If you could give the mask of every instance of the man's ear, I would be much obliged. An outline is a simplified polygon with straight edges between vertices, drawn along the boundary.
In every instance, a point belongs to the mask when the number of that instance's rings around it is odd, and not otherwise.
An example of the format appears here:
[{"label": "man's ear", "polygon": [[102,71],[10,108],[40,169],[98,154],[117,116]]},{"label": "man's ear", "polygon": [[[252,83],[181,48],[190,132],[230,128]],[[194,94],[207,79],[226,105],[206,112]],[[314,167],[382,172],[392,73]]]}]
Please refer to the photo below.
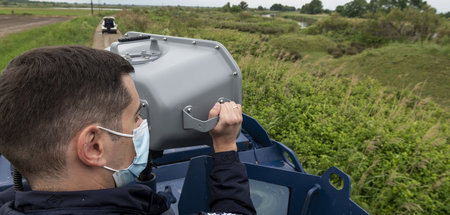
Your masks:
[{"label": "man's ear", "polygon": [[96,125],[91,125],[84,128],[83,129],[76,140],[78,157],[85,165],[90,166],[96,166],[101,167],[106,165],[106,161],[104,157],[105,141],[100,135],[101,131]]}]

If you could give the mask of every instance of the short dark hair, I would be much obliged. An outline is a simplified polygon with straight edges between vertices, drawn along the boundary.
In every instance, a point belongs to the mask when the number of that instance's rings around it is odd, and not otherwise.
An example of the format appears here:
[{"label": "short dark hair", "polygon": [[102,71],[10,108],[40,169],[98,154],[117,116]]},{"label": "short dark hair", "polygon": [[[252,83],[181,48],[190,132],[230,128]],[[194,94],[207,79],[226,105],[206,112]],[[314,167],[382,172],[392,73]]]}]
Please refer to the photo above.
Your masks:
[{"label": "short dark hair", "polygon": [[65,166],[65,157],[69,141],[84,127],[94,123],[100,123],[113,129],[121,130],[121,116],[123,111],[131,102],[131,97],[122,82],[122,75],[135,72],[131,64],[120,56],[105,50],[100,50],[79,46],[58,46],[33,49],[13,59],[0,76],[0,151],[28,180],[35,177],[56,176]]}]

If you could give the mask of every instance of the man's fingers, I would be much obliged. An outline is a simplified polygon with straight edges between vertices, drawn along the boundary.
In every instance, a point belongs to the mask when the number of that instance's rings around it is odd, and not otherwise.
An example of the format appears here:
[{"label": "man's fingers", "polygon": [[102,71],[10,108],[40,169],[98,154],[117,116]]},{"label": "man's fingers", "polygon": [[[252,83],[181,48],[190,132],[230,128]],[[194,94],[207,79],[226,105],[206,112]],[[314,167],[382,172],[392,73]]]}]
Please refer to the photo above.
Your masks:
[{"label": "man's fingers", "polygon": [[211,118],[220,115],[221,119],[219,122],[223,125],[228,125],[228,126],[241,123],[242,119],[242,108],[240,104],[236,104],[235,102],[225,102],[227,103],[219,104],[221,103],[216,103],[209,113],[209,118]]},{"label": "man's fingers", "polygon": [[242,123],[242,108],[241,104],[237,104],[238,108],[237,109],[239,110],[237,114],[238,114],[238,117]]},{"label": "man's fingers", "polygon": [[222,104],[222,107],[220,115],[223,120],[223,124],[230,126],[233,125],[241,123],[242,113],[240,109],[240,105],[235,103],[236,102],[229,102]]},{"label": "man's fingers", "polygon": [[217,116],[218,116],[221,111],[221,105],[219,103],[215,103],[215,104],[211,110],[210,110],[209,114],[209,118],[211,118]]},{"label": "man's fingers", "polygon": [[[228,151],[237,151],[236,142],[236,138],[239,133],[242,121],[242,116],[241,105],[237,104],[234,102],[226,102],[220,105],[220,116],[219,121],[215,128],[210,132],[213,140],[213,144],[215,152]],[[210,112],[210,116],[215,115],[217,110],[213,108]]]}]

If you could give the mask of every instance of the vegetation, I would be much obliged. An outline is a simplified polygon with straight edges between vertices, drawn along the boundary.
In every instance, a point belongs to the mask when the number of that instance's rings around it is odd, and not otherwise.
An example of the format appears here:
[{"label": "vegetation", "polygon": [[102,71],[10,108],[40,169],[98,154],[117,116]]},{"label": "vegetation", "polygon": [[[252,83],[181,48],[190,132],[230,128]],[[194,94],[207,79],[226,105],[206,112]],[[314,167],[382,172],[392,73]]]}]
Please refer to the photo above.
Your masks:
[{"label": "vegetation", "polygon": [[228,2],[222,7],[222,11],[227,12],[231,12],[235,13],[240,12],[243,10],[247,10],[248,8],[248,3],[244,1],[242,1],[238,4],[240,5],[230,5],[230,2]]},{"label": "vegetation", "polygon": [[368,8],[371,12],[375,13],[376,12],[389,12],[392,8],[404,9],[408,7],[413,7],[419,9],[420,9],[427,5],[426,1],[420,0],[370,0],[369,6]]},{"label": "vegetation", "polygon": [[91,16],[76,18],[66,22],[49,25],[27,31],[14,34],[0,38],[0,51],[2,54],[0,57],[0,70],[6,67],[10,60],[24,52],[34,48],[46,46],[63,45],[73,44],[76,45],[85,45],[90,46],[92,42],[92,36],[102,16],[98,15],[99,16]]},{"label": "vegetation", "polygon": [[336,65],[341,65],[346,73],[357,73],[363,76],[369,76],[375,78],[385,85],[390,86],[394,86],[398,89],[415,89],[416,93],[424,98],[429,97],[434,98],[445,107],[450,107],[450,91],[450,77],[449,73],[450,65],[450,46],[442,46],[432,43],[425,44],[427,45],[394,43],[388,46],[382,47],[378,49],[369,49],[361,54],[336,61]]},{"label": "vegetation", "polygon": [[425,1],[419,0],[370,0],[370,4],[365,0],[354,0],[344,5],[337,6],[335,11],[343,16],[350,17],[362,17],[369,12],[373,14],[378,13],[389,13],[393,9],[403,10],[409,8],[413,8],[419,10],[429,10],[430,6]]},{"label": "vegetation", "polygon": [[270,8],[270,10],[277,11],[295,11],[296,9],[295,7],[284,5],[276,3],[277,4],[273,4]]},{"label": "vegetation", "polygon": [[[243,104],[244,112],[256,118],[267,130],[272,138],[286,144],[295,151],[307,172],[318,175],[335,165],[352,177],[352,199],[371,214],[450,214],[450,186],[450,124],[448,88],[450,67],[449,21],[437,21],[435,27],[422,31],[410,20],[402,24],[400,16],[412,11],[390,9],[391,15],[380,14],[369,19],[348,19],[335,14],[331,16],[304,15],[297,12],[278,12],[274,18],[261,17],[261,12],[242,11],[235,13],[221,9],[169,7],[147,9],[137,8],[116,13],[116,19],[123,33],[131,30],[160,34],[215,40],[224,44],[239,64],[243,77]],[[35,36],[47,33],[48,43],[39,41],[38,45],[52,45],[54,39],[69,43],[89,44],[89,39],[72,40],[74,36],[65,36],[68,41],[63,41],[59,34],[60,30],[52,31],[57,25],[37,31],[17,34],[22,36],[0,42],[0,51],[11,57],[33,47]],[[301,16],[314,19],[314,24],[303,30],[296,23]],[[93,29],[100,17],[86,30],[86,35],[92,36]],[[79,18],[70,22],[85,22],[90,26],[89,18]],[[16,52],[18,41],[26,47]],[[424,39],[420,39],[421,32],[428,32]],[[72,23],[74,28],[79,29],[80,23]],[[12,43],[9,49],[2,48],[7,43]],[[342,53],[338,59],[334,55],[338,52]]]},{"label": "vegetation", "polygon": [[335,11],[343,16],[350,17],[363,17],[367,11],[369,6],[367,2],[364,0],[354,0],[350,2],[345,4],[344,6],[337,6]]},{"label": "vegetation", "polygon": [[[438,15],[434,9],[430,8],[426,8],[422,11],[410,7],[403,10],[397,9],[392,9],[389,13],[384,16],[380,14],[374,15],[368,19],[347,19],[335,14],[328,18],[320,20],[313,26],[305,31],[309,34],[326,34],[333,37],[337,41],[341,42],[344,47],[349,46],[344,43],[354,43],[354,45],[359,46],[357,54],[365,48],[372,47],[378,47],[393,41],[400,42],[417,42],[432,41],[439,28],[442,33],[438,34],[436,38],[442,44],[448,42],[448,25],[441,24],[448,22]],[[336,58],[342,55],[335,55]]]},{"label": "vegetation", "polygon": [[300,10],[301,13],[310,14],[317,14],[322,13],[323,9],[323,5],[321,1],[319,0],[312,0],[310,3],[304,4]]},{"label": "vegetation", "polygon": [[49,16],[81,16],[88,15],[92,12],[90,10],[72,9],[63,9],[41,8],[33,8],[13,7],[0,7],[0,15],[28,15]]},{"label": "vegetation", "polygon": [[239,5],[240,6],[242,10],[244,10],[248,9],[248,3],[244,1],[241,1]]},{"label": "vegetation", "polygon": [[[90,8],[90,3],[73,3],[61,2],[45,1],[23,0],[0,0],[0,6],[7,7],[13,7],[34,8],[49,8],[53,7],[72,8]],[[107,5],[108,8],[119,8],[120,4],[118,5]],[[104,5],[106,5],[105,2]]]}]

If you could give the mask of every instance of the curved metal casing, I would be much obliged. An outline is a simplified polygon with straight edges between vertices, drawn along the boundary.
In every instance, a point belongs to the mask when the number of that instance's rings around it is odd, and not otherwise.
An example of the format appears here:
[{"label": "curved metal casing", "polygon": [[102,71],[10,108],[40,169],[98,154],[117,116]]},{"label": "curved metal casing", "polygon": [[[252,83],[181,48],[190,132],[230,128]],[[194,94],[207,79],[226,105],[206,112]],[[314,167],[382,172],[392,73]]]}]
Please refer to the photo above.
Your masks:
[{"label": "curved metal casing", "polygon": [[[242,85],[241,72],[237,64],[223,45],[214,41],[201,40],[135,32],[129,32],[125,34],[128,38],[140,37],[145,39],[133,41],[117,42],[112,44],[109,50],[118,53],[130,62],[135,70],[133,77],[137,89],[141,99],[145,99],[149,104],[149,109],[141,112],[144,118],[148,118],[151,137],[150,149],[154,151],[197,145],[212,145],[211,138],[207,132],[206,128],[195,130],[196,125],[201,128],[201,121],[206,121],[210,110],[221,96],[241,104],[242,96]],[[183,110],[189,106],[189,113],[184,113],[200,120],[183,123]],[[184,119],[192,119],[185,115]],[[184,124],[191,124],[185,127]]]}]

